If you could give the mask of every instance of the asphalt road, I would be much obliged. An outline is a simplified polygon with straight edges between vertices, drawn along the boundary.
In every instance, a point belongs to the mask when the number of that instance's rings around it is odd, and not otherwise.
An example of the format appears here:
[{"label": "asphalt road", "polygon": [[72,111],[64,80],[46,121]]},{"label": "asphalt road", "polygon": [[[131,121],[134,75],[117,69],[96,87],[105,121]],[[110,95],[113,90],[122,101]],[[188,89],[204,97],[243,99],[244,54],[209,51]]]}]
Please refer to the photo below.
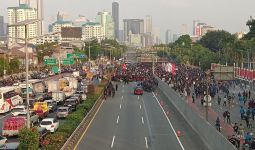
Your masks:
[{"label": "asphalt road", "polygon": [[[119,85],[119,88],[114,98],[109,98],[105,101],[88,128],[84,133],[84,135],[75,147],[75,149],[81,150],[85,149],[94,150],[102,150],[100,149],[108,150],[112,149],[121,150],[141,150],[145,149],[160,150],[167,150],[171,149],[175,150],[194,149],[200,149],[207,150],[206,146],[200,141],[202,141],[199,137],[188,125],[181,116],[178,116],[169,120],[167,116],[160,104],[160,100],[162,97],[153,93],[146,93],[142,96],[137,96],[132,93],[136,83],[129,83],[129,85]],[[186,128],[186,136],[178,138],[174,129],[178,127],[178,128]],[[177,115],[177,110],[175,110]]]}]

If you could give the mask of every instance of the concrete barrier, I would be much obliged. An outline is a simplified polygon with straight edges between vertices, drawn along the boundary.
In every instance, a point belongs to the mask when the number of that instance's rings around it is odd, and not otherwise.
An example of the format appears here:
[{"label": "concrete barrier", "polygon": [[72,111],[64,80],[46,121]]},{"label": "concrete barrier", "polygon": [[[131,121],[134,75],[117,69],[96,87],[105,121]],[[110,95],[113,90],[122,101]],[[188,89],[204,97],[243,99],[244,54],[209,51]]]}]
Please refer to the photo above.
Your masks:
[{"label": "concrete barrier", "polygon": [[168,101],[176,107],[176,109],[180,111],[181,114],[194,130],[196,132],[202,137],[203,142],[207,145],[210,150],[236,150],[236,147],[235,147],[220,133],[216,130],[216,128],[209,123],[203,118],[200,116],[187,104],[185,99],[180,97],[178,93],[177,93],[164,82],[157,78],[159,82],[159,90],[167,97]]}]

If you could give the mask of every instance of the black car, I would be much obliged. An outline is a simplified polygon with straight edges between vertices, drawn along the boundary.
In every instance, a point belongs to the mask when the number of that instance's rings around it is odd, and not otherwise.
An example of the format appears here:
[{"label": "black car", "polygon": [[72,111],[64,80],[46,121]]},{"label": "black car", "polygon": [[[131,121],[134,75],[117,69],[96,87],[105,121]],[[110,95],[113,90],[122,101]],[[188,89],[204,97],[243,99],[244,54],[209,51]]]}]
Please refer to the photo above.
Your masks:
[{"label": "black car", "polygon": [[76,109],[78,101],[75,99],[67,99],[64,104],[64,106],[70,107],[72,111],[76,111]]}]

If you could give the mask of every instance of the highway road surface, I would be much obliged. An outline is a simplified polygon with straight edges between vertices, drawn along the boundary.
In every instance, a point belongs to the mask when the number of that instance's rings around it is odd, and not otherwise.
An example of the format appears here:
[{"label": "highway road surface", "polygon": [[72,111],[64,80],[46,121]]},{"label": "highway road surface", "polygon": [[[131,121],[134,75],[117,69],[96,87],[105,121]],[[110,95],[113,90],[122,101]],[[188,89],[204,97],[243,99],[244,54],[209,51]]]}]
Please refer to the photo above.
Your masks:
[{"label": "highway road surface", "polygon": [[[177,110],[172,110],[177,116],[168,119],[167,115],[160,104],[160,100],[162,96],[151,93],[146,93],[142,96],[133,95],[135,84],[134,82],[127,85],[117,83],[119,84],[119,88],[114,98],[108,98],[99,109],[88,128],[87,128],[78,142],[78,144],[74,146],[74,149],[81,150],[85,149],[92,150],[139,150],[147,149],[158,150],[180,150],[201,149],[206,150],[207,148],[199,137],[177,112]],[[188,132],[182,137],[178,137],[176,133],[180,129]]]}]

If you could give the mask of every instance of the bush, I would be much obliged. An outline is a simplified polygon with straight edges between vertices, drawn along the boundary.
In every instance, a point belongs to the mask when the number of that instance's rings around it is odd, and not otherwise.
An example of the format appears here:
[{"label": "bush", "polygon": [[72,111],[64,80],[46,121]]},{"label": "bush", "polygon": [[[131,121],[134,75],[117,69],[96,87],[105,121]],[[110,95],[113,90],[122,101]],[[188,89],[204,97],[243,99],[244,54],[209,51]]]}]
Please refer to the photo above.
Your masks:
[{"label": "bush", "polygon": [[39,133],[37,129],[36,128],[32,128],[28,129],[29,128],[22,128],[24,129],[20,130],[19,135],[19,143],[20,141],[19,149],[22,150],[26,149],[33,150],[37,150],[39,146]]},{"label": "bush", "polygon": [[43,149],[48,150],[57,150],[61,149],[62,145],[63,145],[67,138],[67,133],[61,132],[57,132],[53,134],[48,134],[45,139],[44,142]]}]

